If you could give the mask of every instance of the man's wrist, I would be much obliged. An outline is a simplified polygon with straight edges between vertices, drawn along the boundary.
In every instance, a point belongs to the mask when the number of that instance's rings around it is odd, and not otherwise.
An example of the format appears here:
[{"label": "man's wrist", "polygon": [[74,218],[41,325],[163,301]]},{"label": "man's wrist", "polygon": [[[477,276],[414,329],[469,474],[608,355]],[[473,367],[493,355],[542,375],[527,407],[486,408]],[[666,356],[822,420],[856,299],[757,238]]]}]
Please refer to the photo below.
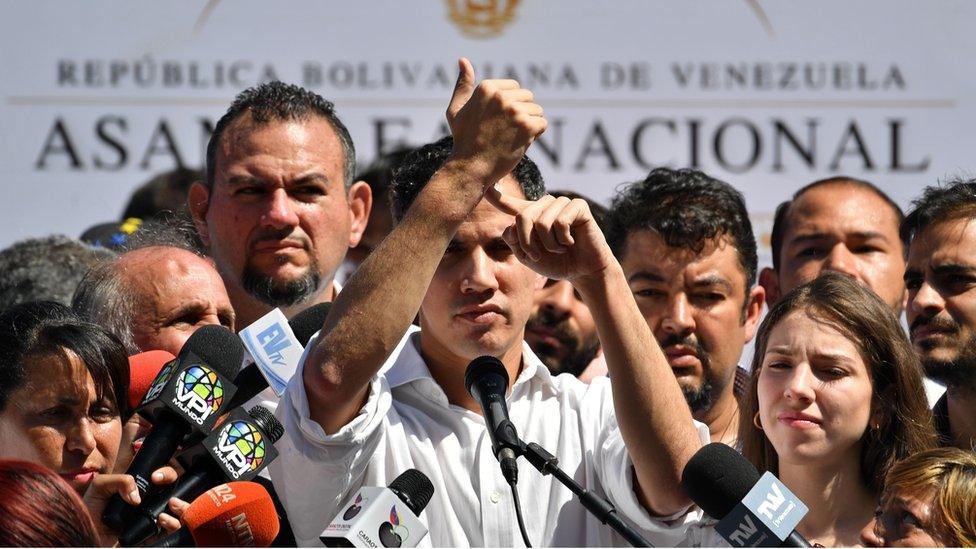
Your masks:
[{"label": "man's wrist", "polygon": [[618,290],[621,286],[627,287],[625,276],[619,264],[612,260],[607,266],[599,270],[589,274],[574,278],[571,282],[575,289],[579,292],[583,302],[588,304],[594,299],[598,299],[602,296],[607,296]]}]

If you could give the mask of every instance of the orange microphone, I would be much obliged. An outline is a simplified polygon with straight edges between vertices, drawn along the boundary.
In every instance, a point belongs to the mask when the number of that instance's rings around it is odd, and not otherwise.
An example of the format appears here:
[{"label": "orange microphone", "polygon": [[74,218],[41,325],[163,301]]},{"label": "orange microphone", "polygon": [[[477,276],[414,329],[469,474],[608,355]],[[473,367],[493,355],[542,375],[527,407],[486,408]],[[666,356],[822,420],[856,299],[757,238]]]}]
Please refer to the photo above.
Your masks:
[{"label": "orange microphone", "polygon": [[153,547],[268,547],[277,536],[280,526],[273,502],[267,490],[259,484],[247,481],[235,481],[212,488],[194,500],[182,516],[184,527],[151,545]]},{"label": "orange microphone", "polygon": [[130,381],[128,397],[129,410],[133,410],[138,407],[159,372],[165,364],[177,358],[172,354],[162,350],[150,350],[129,356]]}]

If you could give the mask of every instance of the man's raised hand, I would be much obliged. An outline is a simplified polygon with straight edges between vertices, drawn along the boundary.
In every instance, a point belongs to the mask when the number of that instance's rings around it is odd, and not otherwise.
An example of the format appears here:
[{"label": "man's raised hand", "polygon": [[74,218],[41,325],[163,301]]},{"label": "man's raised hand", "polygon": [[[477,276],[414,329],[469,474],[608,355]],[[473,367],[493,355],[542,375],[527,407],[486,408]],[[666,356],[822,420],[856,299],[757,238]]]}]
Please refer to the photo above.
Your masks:
[{"label": "man's raised hand", "polygon": [[526,200],[503,194],[496,185],[485,192],[485,199],[501,211],[514,216],[516,221],[504,231],[503,238],[519,260],[538,273],[549,278],[572,280],[602,272],[615,261],[603,234],[598,227],[585,200],[547,195],[535,201]]},{"label": "man's raised hand", "polygon": [[467,162],[471,174],[482,182],[486,189],[513,170],[530,145],[547,127],[542,107],[535,103],[532,92],[521,88],[515,80],[485,80],[476,85],[474,70],[470,62],[462,57],[459,61],[459,75],[446,115],[454,140],[452,159]]}]

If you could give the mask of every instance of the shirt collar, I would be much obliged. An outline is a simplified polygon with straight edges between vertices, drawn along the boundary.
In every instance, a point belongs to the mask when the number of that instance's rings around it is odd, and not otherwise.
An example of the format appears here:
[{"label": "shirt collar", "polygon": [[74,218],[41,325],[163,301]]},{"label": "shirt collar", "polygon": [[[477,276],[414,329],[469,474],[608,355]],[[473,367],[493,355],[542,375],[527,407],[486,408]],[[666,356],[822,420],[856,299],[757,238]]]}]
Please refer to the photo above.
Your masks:
[{"label": "shirt collar", "polygon": [[[420,342],[421,332],[419,328],[411,325],[404,337],[407,341],[402,346],[401,353],[391,356],[392,363],[384,374],[391,389],[403,385],[424,379],[429,379],[436,384],[420,352]],[[512,388],[513,393],[522,385],[529,382],[534,378],[538,378],[544,385],[552,386],[553,382],[551,374],[541,361],[529,347],[527,343],[522,341],[523,355],[523,367]]]}]

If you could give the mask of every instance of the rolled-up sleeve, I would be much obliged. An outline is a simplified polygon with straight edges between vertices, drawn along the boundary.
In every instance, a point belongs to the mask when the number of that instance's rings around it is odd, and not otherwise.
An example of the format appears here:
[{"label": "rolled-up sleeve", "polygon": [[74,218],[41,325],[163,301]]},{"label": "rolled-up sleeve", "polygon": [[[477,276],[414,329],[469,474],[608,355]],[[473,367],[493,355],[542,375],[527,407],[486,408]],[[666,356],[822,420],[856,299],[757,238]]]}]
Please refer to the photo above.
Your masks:
[{"label": "rolled-up sleeve", "polygon": [[[594,450],[596,473],[607,496],[616,508],[619,514],[627,518],[630,523],[643,532],[656,546],[673,546],[685,538],[687,527],[701,518],[701,511],[693,506],[669,516],[652,516],[638,499],[633,462],[619,429],[613,408],[612,397],[608,388],[596,404],[600,412],[586,415],[599,419],[595,429],[597,444]],[[703,445],[710,441],[710,435],[706,425],[693,420],[694,426]]]},{"label": "rolled-up sleeve", "polygon": [[283,395],[277,414],[285,428],[285,433],[276,445],[280,456],[269,465],[270,474],[300,544],[315,539],[334,516],[349,490],[364,474],[371,457],[381,442],[384,435],[385,418],[392,401],[390,390],[383,375],[374,377],[370,384],[366,403],[351,421],[334,434],[328,435],[321,426],[310,418],[308,396],[304,386],[303,375],[306,353]]}]

